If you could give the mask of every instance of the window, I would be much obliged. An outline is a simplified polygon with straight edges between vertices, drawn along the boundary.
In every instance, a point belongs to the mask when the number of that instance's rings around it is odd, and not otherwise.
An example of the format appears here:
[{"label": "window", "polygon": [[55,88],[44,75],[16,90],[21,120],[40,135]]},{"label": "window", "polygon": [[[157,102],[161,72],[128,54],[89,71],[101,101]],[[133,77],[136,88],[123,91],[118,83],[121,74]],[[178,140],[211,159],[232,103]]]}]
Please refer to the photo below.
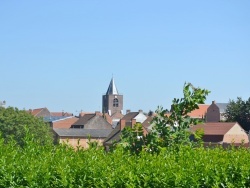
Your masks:
[{"label": "window", "polygon": [[113,107],[118,107],[119,106],[119,102],[117,98],[116,97],[113,101]]}]

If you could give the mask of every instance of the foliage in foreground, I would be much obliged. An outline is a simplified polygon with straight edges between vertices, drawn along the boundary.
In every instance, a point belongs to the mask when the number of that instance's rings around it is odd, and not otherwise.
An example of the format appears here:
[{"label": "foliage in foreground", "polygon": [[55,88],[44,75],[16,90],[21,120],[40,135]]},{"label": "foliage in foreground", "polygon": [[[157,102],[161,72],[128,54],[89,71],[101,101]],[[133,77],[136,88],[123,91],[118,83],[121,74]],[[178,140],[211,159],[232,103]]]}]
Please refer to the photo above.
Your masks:
[{"label": "foliage in foreground", "polygon": [[161,150],[158,155],[143,151],[138,155],[134,155],[119,148],[112,152],[107,153],[101,149],[93,149],[85,150],[81,149],[75,150],[65,145],[48,145],[42,146],[36,142],[34,138],[30,137],[26,137],[24,141],[24,146],[20,147],[14,141],[5,144],[3,139],[0,140],[0,187],[100,187],[250,187],[250,166],[249,162],[250,154],[249,150],[245,148],[236,149],[232,148],[227,150],[220,148],[211,149],[201,148],[192,148],[187,145],[180,145],[178,149],[171,147]]},{"label": "foliage in foreground", "polygon": [[0,132],[6,143],[13,139],[20,145],[22,146],[24,144],[23,140],[25,136],[26,128],[27,126],[29,129],[30,134],[33,134],[34,138],[40,142],[40,144],[45,144],[53,141],[53,135],[50,128],[48,124],[44,123],[44,121],[40,118],[35,117],[29,113],[28,113],[24,110],[20,110],[16,108],[10,107],[6,108],[0,107]]},{"label": "foliage in foreground", "polygon": [[148,135],[143,135],[142,125],[138,124],[132,126],[134,127],[127,127],[123,129],[122,134],[122,141],[121,145],[126,149],[138,154],[140,152],[144,149],[153,152],[159,152],[161,148],[168,147],[180,144],[190,144],[190,134],[189,127],[201,123],[199,120],[191,118],[188,114],[194,110],[199,108],[197,104],[202,104],[204,103],[209,92],[208,90],[194,87],[191,83],[185,83],[183,89],[183,98],[179,99],[175,98],[172,102],[171,110],[171,114],[168,116],[166,115],[167,111],[160,108],[156,111],[156,115],[151,123],[152,125],[152,131],[147,134]]}]

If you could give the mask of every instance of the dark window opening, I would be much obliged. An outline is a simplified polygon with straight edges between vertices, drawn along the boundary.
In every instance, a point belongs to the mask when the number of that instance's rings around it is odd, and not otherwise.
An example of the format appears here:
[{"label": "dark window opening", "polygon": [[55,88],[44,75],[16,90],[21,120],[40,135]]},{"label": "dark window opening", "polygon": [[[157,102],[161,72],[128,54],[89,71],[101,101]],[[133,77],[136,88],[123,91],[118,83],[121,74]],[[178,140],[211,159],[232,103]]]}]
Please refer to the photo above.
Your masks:
[{"label": "dark window opening", "polygon": [[113,107],[118,107],[119,106],[119,102],[117,98],[116,97],[113,101]]}]

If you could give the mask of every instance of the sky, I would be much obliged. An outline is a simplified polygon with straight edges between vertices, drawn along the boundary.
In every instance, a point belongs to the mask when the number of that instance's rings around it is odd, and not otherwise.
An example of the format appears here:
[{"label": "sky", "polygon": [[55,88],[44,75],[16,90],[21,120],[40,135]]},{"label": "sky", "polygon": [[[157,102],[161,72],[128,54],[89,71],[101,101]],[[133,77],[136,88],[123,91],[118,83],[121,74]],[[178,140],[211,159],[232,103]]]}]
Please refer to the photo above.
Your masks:
[{"label": "sky", "polygon": [[213,100],[217,102],[224,102],[241,97],[245,100],[250,97],[250,10],[250,0],[211,0],[207,1],[193,0],[135,0],[120,1],[114,0],[45,0],[41,1],[25,0],[0,1],[0,101],[6,100],[6,106],[12,106],[21,109],[32,109],[46,107],[51,111],[62,111],[76,114],[82,111],[92,112],[102,110],[102,96],[107,90],[110,81],[113,75],[118,90],[124,97],[124,110],[137,111],[141,109],[146,112],[150,110],[155,111],[159,105],[169,109],[173,98],[183,97],[182,90],[185,82],[191,82],[194,86],[207,89],[211,92],[207,98],[206,104],[211,104]]}]

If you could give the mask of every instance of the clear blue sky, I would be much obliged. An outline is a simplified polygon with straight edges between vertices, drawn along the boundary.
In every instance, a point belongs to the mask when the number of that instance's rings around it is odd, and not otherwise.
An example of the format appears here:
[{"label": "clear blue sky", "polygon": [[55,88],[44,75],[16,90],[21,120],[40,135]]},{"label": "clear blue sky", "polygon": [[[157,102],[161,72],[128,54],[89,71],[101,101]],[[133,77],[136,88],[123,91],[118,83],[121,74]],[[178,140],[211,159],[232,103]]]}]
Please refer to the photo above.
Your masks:
[{"label": "clear blue sky", "polygon": [[102,96],[106,91],[113,73],[118,90],[124,95],[124,110],[129,109],[136,112],[139,108],[147,111],[156,109],[159,104],[168,109],[173,98],[182,96],[182,88],[185,81],[212,91],[206,100],[209,105],[213,99],[219,102],[226,102],[239,96],[247,100],[250,94],[250,0],[212,0],[208,1],[192,0],[161,0],[157,1],[137,0],[124,1],[110,0],[45,0],[41,1],[27,0],[0,1],[0,100],[7,100],[7,106],[14,106],[23,109],[46,107],[51,111],[68,111],[76,114],[76,111],[94,111],[101,110]]}]

